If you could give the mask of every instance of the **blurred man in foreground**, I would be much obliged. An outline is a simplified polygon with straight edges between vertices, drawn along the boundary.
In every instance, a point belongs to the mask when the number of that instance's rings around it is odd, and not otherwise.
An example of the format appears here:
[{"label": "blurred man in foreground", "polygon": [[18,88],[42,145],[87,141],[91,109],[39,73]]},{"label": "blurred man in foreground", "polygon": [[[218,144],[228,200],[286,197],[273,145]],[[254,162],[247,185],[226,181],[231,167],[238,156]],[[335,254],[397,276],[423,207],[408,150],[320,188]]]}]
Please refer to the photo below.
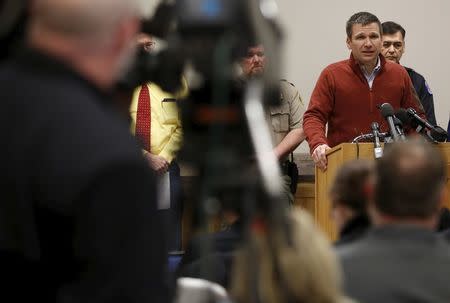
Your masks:
[{"label": "blurred man in foreground", "polygon": [[0,262],[4,278],[0,294],[24,303],[30,299],[46,302],[166,302],[167,296],[163,282],[166,253],[164,246],[164,234],[156,214],[155,181],[129,132],[126,121],[117,115],[109,98],[109,93],[119,75],[127,66],[133,53],[133,41],[139,25],[137,0],[35,0],[32,6],[25,48],[19,53],[0,67],[0,97],[3,106],[0,112],[0,125],[3,130],[0,139],[7,148],[1,148],[0,157],[2,203],[0,205]]},{"label": "blurred man in foreground", "polygon": [[361,302],[397,302],[450,302],[450,290],[446,284],[450,270],[450,245],[434,231],[438,218],[440,208],[446,197],[446,166],[440,151],[427,142],[411,141],[406,143],[395,143],[385,150],[385,154],[376,163],[373,202],[369,202],[369,213],[374,227],[362,238],[354,243],[342,246],[337,249],[344,269],[345,287],[348,295]]}]

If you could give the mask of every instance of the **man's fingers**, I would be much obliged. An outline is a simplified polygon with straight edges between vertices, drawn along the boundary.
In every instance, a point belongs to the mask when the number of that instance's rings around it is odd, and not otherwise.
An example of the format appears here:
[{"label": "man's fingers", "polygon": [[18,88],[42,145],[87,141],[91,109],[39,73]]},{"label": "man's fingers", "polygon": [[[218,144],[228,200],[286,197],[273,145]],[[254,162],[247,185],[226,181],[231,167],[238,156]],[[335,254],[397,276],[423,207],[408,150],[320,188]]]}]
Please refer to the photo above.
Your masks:
[{"label": "man's fingers", "polygon": [[312,156],[315,163],[317,164],[321,161],[322,161],[324,155],[322,154],[320,149],[319,148],[315,150]]},{"label": "man's fingers", "polygon": [[326,169],[327,165],[327,160],[325,156],[324,158],[319,161],[319,167],[323,172]]},{"label": "man's fingers", "polygon": [[317,167],[323,171],[326,169],[327,165],[327,161],[326,152],[329,148],[328,146],[324,145],[322,146],[318,146],[314,152],[313,151],[312,157]]}]

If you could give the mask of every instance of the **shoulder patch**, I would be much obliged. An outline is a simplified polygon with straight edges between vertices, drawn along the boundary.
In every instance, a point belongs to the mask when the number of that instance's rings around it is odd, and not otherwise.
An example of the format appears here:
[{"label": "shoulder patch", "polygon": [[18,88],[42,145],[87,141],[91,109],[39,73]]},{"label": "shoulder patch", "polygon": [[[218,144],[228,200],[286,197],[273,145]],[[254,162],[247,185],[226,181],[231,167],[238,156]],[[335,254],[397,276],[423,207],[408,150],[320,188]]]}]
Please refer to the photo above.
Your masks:
[{"label": "shoulder patch", "polygon": [[425,80],[424,84],[425,82],[425,86],[429,94],[432,95],[433,94],[430,87],[429,86],[426,80]]}]

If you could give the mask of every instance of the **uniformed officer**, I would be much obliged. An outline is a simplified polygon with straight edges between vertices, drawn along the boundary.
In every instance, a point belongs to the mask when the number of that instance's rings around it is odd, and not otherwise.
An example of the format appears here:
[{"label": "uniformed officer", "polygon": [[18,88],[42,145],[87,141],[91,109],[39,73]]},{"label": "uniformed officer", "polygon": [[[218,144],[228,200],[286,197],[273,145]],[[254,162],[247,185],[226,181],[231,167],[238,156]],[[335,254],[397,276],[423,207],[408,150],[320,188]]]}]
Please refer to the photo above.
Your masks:
[{"label": "uniformed officer", "polygon": [[[386,59],[399,64],[402,56],[405,50],[405,41],[404,41],[406,33],[405,29],[400,25],[392,21],[388,21],[381,24],[383,33],[382,40],[382,46],[381,53]],[[429,86],[423,76],[412,69],[407,67],[405,67],[411,79],[413,85],[417,93],[425,112],[427,120],[433,125],[436,125],[436,120],[435,116],[433,95]]]},{"label": "uniformed officer", "polygon": [[[288,174],[289,165],[287,163],[289,155],[295,150],[306,137],[303,128],[303,116],[305,109],[303,102],[298,91],[293,84],[285,80],[280,80],[280,105],[269,107],[267,111],[268,119],[274,148],[273,150],[281,165],[283,176],[283,190],[290,205],[295,201],[291,189],[291,178]],[[266,59],[264,53],[263,46],[257,45],[248,49],[247,55],[241,62],[242,70],[246,78],[257,76],[263,72]],[[293,189],[297,185],[293,184]]]}]

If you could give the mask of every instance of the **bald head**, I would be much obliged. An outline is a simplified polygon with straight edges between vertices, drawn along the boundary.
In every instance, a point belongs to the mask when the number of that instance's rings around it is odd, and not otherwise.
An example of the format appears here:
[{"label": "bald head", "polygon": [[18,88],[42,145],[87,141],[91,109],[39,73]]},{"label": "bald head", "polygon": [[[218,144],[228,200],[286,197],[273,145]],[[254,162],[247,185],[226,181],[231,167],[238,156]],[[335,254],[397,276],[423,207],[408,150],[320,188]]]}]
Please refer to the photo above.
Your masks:
[{"label": "bald head", "polygon": [[53,31],[68,36],[83,37],[108,35],[125,18],[138,15],[140,0],[129,0],[125,1],[121,0],[33,0],[31,19],[32,19],[32,25],[42,27],[49,31]]},{"label": "bald head", "polygon": [[446,180],[446,168],[443,156],[437,148],[426,142],[416,141],[394,144],[387,148],[383,157],[376,162],[376,181],[374,202],[378,210],[387,215],[404,218],[428,218],[435,215],[440,206],[442,194]]},{"label": "bald head", "polygon": [[103,88],[110,88],[116,80],[127,68],[131,62],[135,46],[134,42],[136,33],[139,29],[141,5],[145,0],[33,0],[28,31],[28,41],[31,46],[39,50],[66,62],[86,78]]}]

